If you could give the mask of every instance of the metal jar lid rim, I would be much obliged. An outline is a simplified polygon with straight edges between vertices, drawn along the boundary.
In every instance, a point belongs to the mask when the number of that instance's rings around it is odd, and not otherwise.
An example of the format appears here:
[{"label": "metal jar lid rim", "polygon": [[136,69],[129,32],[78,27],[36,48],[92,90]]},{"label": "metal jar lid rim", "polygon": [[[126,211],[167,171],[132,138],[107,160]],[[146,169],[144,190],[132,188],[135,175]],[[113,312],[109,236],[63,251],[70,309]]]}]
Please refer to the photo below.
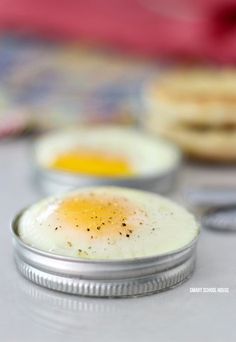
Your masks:
[{"label": "metal jar lid rim", "polygon": [[54,290],[67,293],[86,296],[97,297],[124,297],[145,295],[162,291],[177,286],[186,280],[192,275],[195,263],[197,235],[191,242],[180,249],[168,253],[147,257],[130,259],[110,260],[102,260],[84,259],[59,255],[43,251],[30,246],[24,243],[17,234],[18,222],[22,212],[16,216],[12,226],[13,241],[15,249],[14,255],[17,267],[23,276],[35,283],[41,286]]},{"label": "metal jar lid rim", "polygon": [[22,215],[27,209],[27,208],[20,211],[15,217],[12,223],[11,228],[11,232],[13,237],[21,247],[29,250],[34,253],[40,254],[47,257],[75,262],[87,263],[98,264],[114,264],[119,263],[128,264],[126,263],[133,264],[143,262],[150,262],[168,258],[179,253],[184,251],[192,247],[197,243],[199,236],[200,232],[196,235],[194,239],[184,246],[180,248],[173,250],[174,251],[159,254],[150,256],[122,259],[90,259],[75,257],[66,256],[45,251],[34,247],[27,244],[19,237],[18,232],[18,222]]}]

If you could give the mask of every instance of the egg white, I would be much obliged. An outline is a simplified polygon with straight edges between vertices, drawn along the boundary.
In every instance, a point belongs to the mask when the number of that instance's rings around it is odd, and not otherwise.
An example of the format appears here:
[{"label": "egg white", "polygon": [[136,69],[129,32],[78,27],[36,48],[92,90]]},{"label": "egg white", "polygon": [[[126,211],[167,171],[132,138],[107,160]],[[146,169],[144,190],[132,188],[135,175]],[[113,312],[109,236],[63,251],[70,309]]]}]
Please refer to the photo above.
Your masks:
[{"label": "egg white", "polygon": [[166,141],[159,138],[150,137],[142,133],[132,129],[109,126],[106,127],[102,126],[94,128],[92,127],[88,128],[72,129],[49,134],[39,139],[35,145],[35,151],[36,161],[39,166],[43,168],[47,168],[57,156],[61,154],[76,148],[88,148],[111,153],[112,154],[125,157],[129,162],[136,176],[145,176],[162,174],[176,167],[180,159],[180,154],[178,149],[173,145]]},{"label": "egg white", "polygon": [[[107,260],[137,258],[152,256],[175,251],[191,243],[199,233],[199,228],[193,216],[180,206],[165,198],[158,195],[146,192],[124,188],[112,187],[97,187],[93,188],[82,189],[65,195],[57,197],[50,197],[32,206],[27,210],[23,214],[19,221],[18,232],[21,239],[27,244],[44,251],[66,256],[87,258],[90,259],[103,259]],[[79,198],[92,192],[98,197],[111,196],[114,200],[117,198],[123,198],[135,208],[137,209],[138,213],[135,217],[131,217],[129,223],[135,228],[133,232],[129,237],[116,235],[112,236],[108,240],[104,237],[91,240],[89,236],[84,234],[79,230],[73,229],[70,224],[59,220],[56,214],[56,210],[65,199],[72,198]],[[78,255],[78,250],[86,251]],[[137,224],[140,220],[144,223],[141,225]],[[60,229],[54,229],[60,225]]]}]

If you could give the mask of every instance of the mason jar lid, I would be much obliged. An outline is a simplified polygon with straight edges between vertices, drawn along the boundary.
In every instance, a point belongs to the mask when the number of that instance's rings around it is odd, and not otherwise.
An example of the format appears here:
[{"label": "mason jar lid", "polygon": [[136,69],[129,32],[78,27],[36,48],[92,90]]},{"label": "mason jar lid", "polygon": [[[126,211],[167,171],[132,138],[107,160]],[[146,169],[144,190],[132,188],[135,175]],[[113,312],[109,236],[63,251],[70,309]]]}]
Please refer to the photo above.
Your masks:
[{"label": "mason jar lid", "polygon": [[[177,176],[182,162],[182,155],[180,150],[173,144],[161,138],[153,138],[133,128],[124,128],[120,126],[113,125],[107,126],[102,125],[98,127],[88,126],[73,129],[51,132],[39,138],[34,142],[32,150],[32,166],[34,178],[34,182],[44,194],[49,195],[66,192],[78,188],[88,186],[109,186],[128,187],[161,193],[165,193],[171,190],[176,183]],[[110,175],[83,170],[74,170],[66,167],[58,168],[50,165],[50,160],[70,150],[84,148],[95,152],[98,144],[98,151],[113,156],[120,156],[131,163],[131,167],[135,170],[134,174],[110,174]],[[92,163],[96,164],[96,160]]]},{"label": "mason jar lid", "polygon": [[33,177],[35,183],[43,194],[50,195],[62,193],[78,188],[88,186],[113,186],[135,188],[148,191],[152,191],[163,194],[168,192],[174,188],[180,167],[180,162],[172,169],[163,173],[147,177],[141,176],[125,178],[102,178],[69,173],[70,172],[62,172],[54,170],[47,170],[35,165],[33,172]]},{"label": "mason jar lid", "polygon": [[32,247],[24,243],[20,238],[18,234],[18,224],[24,210],[16,216],[13,222],[12,227],[15,261],[18,269],[24,277],[39,285],[53,290],[77,295],[95,297],[117,297],[140,296],[147,295],[169,289],[181,284],[191,276],[194,270],[196,254],[196,247],[198,236],[189,244],[182,248],[169,253],[155,256],[133,259],[109,260],[92,260],[62,256],[46,252]]}]

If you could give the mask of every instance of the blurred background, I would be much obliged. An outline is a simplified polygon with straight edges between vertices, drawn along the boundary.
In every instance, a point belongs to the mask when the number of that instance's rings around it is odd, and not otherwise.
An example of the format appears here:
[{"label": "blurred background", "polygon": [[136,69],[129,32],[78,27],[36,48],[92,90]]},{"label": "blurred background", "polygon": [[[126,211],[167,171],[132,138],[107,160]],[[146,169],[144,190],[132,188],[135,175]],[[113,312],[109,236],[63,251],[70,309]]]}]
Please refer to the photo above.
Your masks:
[{"label": "blurred background", "polygon": [[160,70],[169,66],[186,65],[228,66],[236,63],[236,1],[230,0],[76,0],[9,0],[0,2],[0,137],[7,137],[27,131],[42,131],[57,127],[80,123],[114,122],[129,125],[136,125],[143,113],[142,104],[143,86],[149,78],[159,74]]},{"label": "blurred background", "polygon": [[[214,190],[209,199],[210,203],[215,202],[215,195],[220,204],[228,202],[228,192],[221,196],[222,190],[227,184],[227,192],[235,183],[235,174],[233,164],[236,160],[236,73],[234,67],[236,60],[236,1],[231,0],[58,0],[9,0],[0,2],[0,148],[5,141],[13,138],[14,144],[10,146],[12,159],[16,155],[18,142],[21,136],[34,136],[51,130],[84,125],[117,124],[140,129],[151,135],[161,136],[178,146],[195,163],[189,162],[182,173],[183,182],[177,184],[182,193],[184,187],[191,190],[197,182],[197,196],[199,196],[199,186],[205,190],[196,201],[204,202],[206,197],[206,185],[212,185]],[[9,152],[3,152],[2,161]],[[27,138],[27,144],[31,145],[31,140]],[[236,196],[233,192],[233,203]]]}]

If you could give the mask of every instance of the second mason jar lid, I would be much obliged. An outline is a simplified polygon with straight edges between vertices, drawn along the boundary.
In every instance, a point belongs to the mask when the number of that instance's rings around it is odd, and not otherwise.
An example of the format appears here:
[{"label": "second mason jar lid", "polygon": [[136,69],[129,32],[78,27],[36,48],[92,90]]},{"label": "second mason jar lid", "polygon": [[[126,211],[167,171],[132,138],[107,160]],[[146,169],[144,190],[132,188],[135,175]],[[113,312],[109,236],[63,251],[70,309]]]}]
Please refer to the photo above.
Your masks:
[{"label": "second mason jar lid", "polygon": [[[174,145],[160,138],[154,138],[133,129],[114,126],[100,126],[92,127],[90,126],[50,133],[38,139],[34,144],[33,168],[35,184],[39,185],[41,190],[46,194],[62,193],[77,188],[88,186],[103,185],[105,186],[110,185],[137,188],[161,193],[165,193],[169,191],[174,187],[182,159],[179,149]],[[130,168],[127,173],[118,174],[108,174],[110,159],[119,166],[125,162],[128,169]],[[101,157],[106,159],[102,166],[104,175],[99,168],[100,158]],[[73,170],[71,170],[71,163],[77,163],[73,165]],[[89,170],[85,169],[88,162]],[[116,166],[112,165],[112,172]],[[76,165],[81,167],[75,170]],[[79,159],[82,153],[83,159]]]}]

